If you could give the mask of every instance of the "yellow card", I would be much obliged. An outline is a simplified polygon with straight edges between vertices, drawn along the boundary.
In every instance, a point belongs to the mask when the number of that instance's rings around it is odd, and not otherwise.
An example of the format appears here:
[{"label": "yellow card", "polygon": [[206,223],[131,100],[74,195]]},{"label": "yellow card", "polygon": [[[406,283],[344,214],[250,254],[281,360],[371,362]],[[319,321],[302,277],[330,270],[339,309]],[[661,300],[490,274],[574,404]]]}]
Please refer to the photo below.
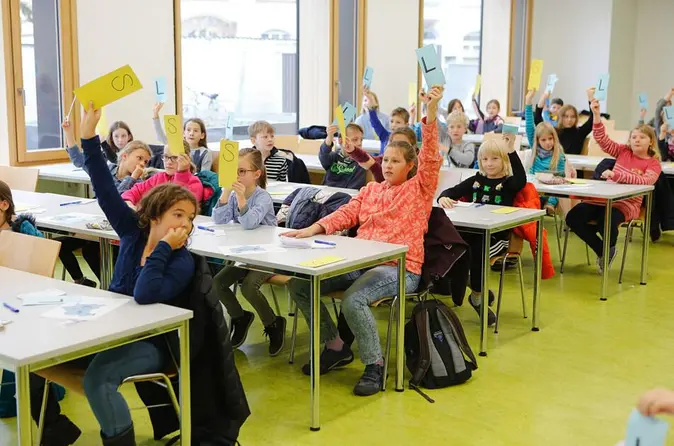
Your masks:
[{"label": "yellow card", "polygon": [[222,139],[220,142],[220,149],[218,170],[219,186],[225,188],[231,188],[232,185],[237,179],[239,146],[239,142]]},{"label": "yellow card", "polygon": [[306,261],[299,263],[300,266],[304,266],[313,268],[317,268],[322,266],[341,261],[346,259],[340,257],[334,256],[326,256]]},{"label": "yellow card", "polygon": [[338,125],[339,131],[341,136],[344,137],[346,136],[346,128],[344,115],[343,110],[341,105],[338,105],[335,110],[335,117]]},{"label": "yellow card", "polygon": [[521,209],[517,207],[501,207],[490,212],[500,214],[507,214],[515,212]]},{"label": "yellow card", "polygon": [[177,156],[185,154],[181,129],[182,128],[180,115],[164,115],[164,125],[168,143],[170,154]]},{"label": "yellow card", "polygon": [[529,76],[529,80],[527,90],[537,90],[539,87],[542,79],[543,67],[543,60],[539,59],[534,59],[531,63]]},{"label": "yellow card", "polygon": [[96,127],[96,134],[98,134],[101,138],[105,138],[107,135],[109,131],[109,126],[105,111],[105,108],[101,108],[101,115],[98,123]]},{"label": "yellow card", "polygon": [[418,99],[418,95],[417,84],[413,82],[409,84],[408,97],[408,105],[410,105],[413,103],[417,103]]},{"label": "yellow card", "polygon": [[476,78],[476,82],[475,84],[474,91],[473,95],[477,97],[479,94],[481,87],[481,74],[478,74]]},{"label": "yellow card", "polygon": [[103,107],[141,89],[142,86],[138,78],[129,65],[124,66],[75,89],[73,92],[86,111],[89,106],[89,102],[93,101],[95,110]]},{"label": "yellow card", "polygon": [[567,180],[570,182],[568,183],[575,184],[586,184],[588,180],[576,178],[571,178]]}]

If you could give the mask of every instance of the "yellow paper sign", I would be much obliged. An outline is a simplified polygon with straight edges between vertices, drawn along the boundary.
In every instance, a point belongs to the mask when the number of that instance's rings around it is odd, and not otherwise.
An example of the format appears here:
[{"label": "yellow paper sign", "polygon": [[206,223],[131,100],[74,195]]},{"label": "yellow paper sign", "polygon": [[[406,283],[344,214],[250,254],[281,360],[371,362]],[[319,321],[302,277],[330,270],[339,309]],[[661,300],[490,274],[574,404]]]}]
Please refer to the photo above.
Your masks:
[{"label": "yellow paper sign", "polygon": [[479,73],[476,78],[476,82],[475,84],[474,91],[473,95],[476,97],[478,96],[481,88],[481,76]]},{"label": "yellow paper sign", "polygon": [[346,136],[345,121],[343,110],[341,105],[338,105],[335,110],[335,117],[338,125],[339,131],[341,136],[344,137]]},{"label": "yellow paper sign", "polygon": [[75,95],[86,111],[88,110],[89,102],[93,101],[95,110],[101,108],[141,89],[142,85],[134,72],[128,64],[122,67],[96,79],[74,90]]},{"label": "yellow paper sign", "polygon": [[410,105],[413,103],[417,103],[418,96],[417,85],[417,84],[413,82],[409,84],[408,97],[408,105]]},{"label": "yellow paper sign", "polygon": [[101,138],[105,138],[107,135],[109,131],[109,126],[104,107],[101,110],[101,115],[98,123],[96,127],[96,134],[98,134]]},{"label": "yellow paper sign", "polygon": [[521,209],[520,208],[514,207],[501,207],[490,212],[500,214],[509,214],[517,211]]},{"label": "yellow paper sign", "polygon": [[239,146],[239,142],[222,139],[220,142],[220,149],[218,170],[219,182],[219,186],[225,188],[231,188],[232,184],[237,180]]},{"label": "yellow paper sign", "polygon": [[177,115],[164,115],[164,125],[168,143],[170,154],[177,156],[185,154],[185,151],[183,143],[183,137],[181,131],[181,118]]},{"label": "yellow paper sign", "polygon": [[313,268],[317,268],[328,264],[335,263],[340,261],[345,260],[344,258],[335,256],[326,256],[299,263],[300,266],[304,266]]},{"label": "yellow paper sign", "polygon": [[529,80],[527,90],[537,90],[539,87],[542,79],[543,67],[543,60],[538,59],[534,59],[531,63],[530,69]]},{"label": "yellow paper sign", "polygon": [[569,181],[568,182],[572,184],[585,184],[588,182],[584,179],[572,178],[567,180]]}]

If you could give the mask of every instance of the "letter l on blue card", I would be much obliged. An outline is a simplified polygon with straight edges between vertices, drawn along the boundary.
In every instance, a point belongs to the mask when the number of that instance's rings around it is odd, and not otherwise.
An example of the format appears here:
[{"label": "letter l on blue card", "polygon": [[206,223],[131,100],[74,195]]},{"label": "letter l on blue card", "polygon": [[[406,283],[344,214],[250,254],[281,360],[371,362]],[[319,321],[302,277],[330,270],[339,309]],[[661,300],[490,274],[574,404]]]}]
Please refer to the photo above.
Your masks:
[{"label": "letter l on blue card", "polygon": [[640,93],[638,96],[639,103],[640,109],[648,109],[649,104],[648,103],[648,97],[646,93]]},{"label": "letter l on blue card", "polygon": [[665,421],[655,418],[642,415],[637,409],[633,409],[628,420],[628,423],[625,442],[625,446],[664,446],[669,425]]},{"label": "letter l on blue card", "polygon": [[155,94],[157,102],[165,103],[166,101],[167,82],[165,77],[159,77],[154,80]]},{"label": "letter l on blue card", "polygon": [[444,74],[434,45],[428,45],[417,49],[416,53],[420,67],[428,88],[438,85],[444,86],[446,82]]},{"label": "letter l on blue card", "polygon": [[369,89],[371,88],[373,77],[373,70],[371,67],[367,66],[364,73],[363,78],[363,86]]},{"label": "letter l on blue card", "polygon": [[344,115],[345,125],[347,125],[354,121],[354,120],[356,116],[356,107],[348,102],[345,102],[343,106],[342,107],[343,113]]},{"label": "letter l on blue card", "polygon": [[610,75],[608,73],[600,76],[596,86],[594,95],[595,99],[601,101],[606,100],[608,85],[609,87]]},{"label": "letter l on blue card", "polygon": [[668,106],[663,108],[664,114],[665,119],[670,127],[674,129],[674,106]]}]

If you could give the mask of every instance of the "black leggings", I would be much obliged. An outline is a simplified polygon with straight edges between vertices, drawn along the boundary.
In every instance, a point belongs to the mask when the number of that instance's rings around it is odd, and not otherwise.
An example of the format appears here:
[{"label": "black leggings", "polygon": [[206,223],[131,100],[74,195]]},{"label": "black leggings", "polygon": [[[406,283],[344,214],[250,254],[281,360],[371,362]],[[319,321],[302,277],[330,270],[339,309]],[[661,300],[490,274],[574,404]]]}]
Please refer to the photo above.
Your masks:
[{"label": "black leggings", "polygon": [[[597,205],[586,203],[579,203],[569,211],[566,218],[566,222],[573,232],[577,234],[599,257],[603,257],[603,241],[599,234],[603,235],[606,207],[601,205]],[[611,211],[610,246],[614,247],[617,242],[619,226],[626,221],[624,214],[614,206]]]},{"label": "black leggings", "polygon": [[81,280],[84,276],[74,252],[76,250],[81,248],[83,257],[95,275],[100,279],[100,252],[98,243],[92,241],[68,237],[60,239],[61,247],[59,257],[65,268],[74,281]]},{"label": "black leggings", "polygon": [[[482,274],[485,273],[482,268],[484,252],[484,234],[461,232],[460,233],[465,242],[468,243],[470,251],[470,287],[472,291],[478,293],[482,291]],[[503,231],[491,236],[490,247],[490,258],[502,254],[508,246],[503,244],[509,237],[511,231]]]}]

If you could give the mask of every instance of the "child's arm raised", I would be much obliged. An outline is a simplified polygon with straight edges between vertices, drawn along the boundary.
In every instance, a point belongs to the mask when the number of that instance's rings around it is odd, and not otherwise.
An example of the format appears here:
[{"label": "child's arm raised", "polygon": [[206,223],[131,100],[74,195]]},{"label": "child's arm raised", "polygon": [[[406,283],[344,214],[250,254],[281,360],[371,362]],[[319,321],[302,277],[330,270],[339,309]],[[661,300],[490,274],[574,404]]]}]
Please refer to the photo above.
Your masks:
[{"label": "child's arm raised", "polygon": [[368,100],[368,113],[370,118],[370,122],[374,130],[380,141],[388,141],[390,133],[384,126],[379,119],[377,112],[377,108],[378,104],[375,97],[369,89],[364,89],[364,93]]},{"label": "child's arm raised", "polygon": [[535,142],[535,122],[533,110],[533,98],[537,90],[529,90],[526,95],[525,102],[525,123],[526,133],[530,146],[533,151]]},{"label": "child's arm raised", "polygon": [[163,107],[164,103],[158,102],[153,107],[153,124],[157,139],[163,144],[167,144],[168,142],[166,135],[163,129],[161,121],[159,118],[159,113]]},{"label": "child's arm raised", "polygon": [[472,103],[473,109],[477,116],[479,120],[484,120],[484,114],[480,109],[478,102],[474,95],[472,97]]},{"label": "child's arm raised", "polygon": [[[334,141],[334,135],[337,131],[337,126],[331,124],[327,128],[327,136],[325,140],[321,145],[319,151],[318,157],[321,164],[324,169],[328,171],[339,155],[338,152],[333,151]],[[341,136],[344,138],[345,134]]]},{"label": "child's arm raised", "polygon": [[437,119],[438,103],[442,98],[444,90],[444,86],[433,86],[428,93],[430,100],[428,103],[427,115],[422,121],[422,146],[419,154],[417,175],[414,178],[418,183],[423,195],[431,201],[436,190],[439,178],[439,172],[442,165],[442,157],[439,152],[438,131]]},{"label": "child's arm raised", "polygon": [[662,123],[661,115],[662,115],[663,108],[669,104],[671,104],[672,98],[674,95],[674,88],[671,88],[664,97],[659,100],[656,104],[654,120],[654,127],[657,133],[659,130]]},{"label": "child's arm raised", "polygon": [[[582,138],[586,138],[592,131],[594,122],[601,122],[601,116],[599,112],[599,105],[597,105],[597,113],[591,113],[588,119],[580,128],[580,133],[582,136]],[[591,87],[586,90],[589,104],[591,109],[594,100],[594,96],[595,88]]]},{"label": "child's arm raised", "polygon": [[74,130],[68,118],[63,121],[62,126],[63,130],[66,137],[67,152],[71,161],[75,167],[80,168],[84,168],[84,156],[79,147],[75,139]]},{"label": "child's arm raised", "polygon": [[550,92],[546,91],[541,96],[535,110],[534,120],[535,126],[542,122],[544,122],[543,111],[546,107],[546,102],[550,96]]},{"label": "child's arm raised", "polygon": [[[619,154],[625,150],[630,150],[629,146],[625,144],[620,144],[611,140],[605,131],[605,126],[601,120],[600,111],[600,105],[598,100],[593,99],[591,105],[592,116],[594,117],[593,136],[596,141],[602,150],[613,157],[617,158]],[[588,121],[592,121],[591,117]]]},{"label": "child's arm raised", "polygon": [[[508,155],[511,165],[513,174],[506,182],[507,187],[515,191],[520,191],[526,185],[527,181],[526,172],[523,165],[517,150],[515,149],[514,145],[516,137],[512,134],[502,134],[503,137],[508,147]],[[535,156],[533,152],[531,156]]]},{"label": "child's arm raised", "polygon": [[354,147],[353,152],[348,152],[349,156],[359,164],[362,168],[366,170],[370,170],[376,182],[383,182],[384,179],[381,167],[380,160],[379,162],[368,154],[366,151],[361,148]]}]

